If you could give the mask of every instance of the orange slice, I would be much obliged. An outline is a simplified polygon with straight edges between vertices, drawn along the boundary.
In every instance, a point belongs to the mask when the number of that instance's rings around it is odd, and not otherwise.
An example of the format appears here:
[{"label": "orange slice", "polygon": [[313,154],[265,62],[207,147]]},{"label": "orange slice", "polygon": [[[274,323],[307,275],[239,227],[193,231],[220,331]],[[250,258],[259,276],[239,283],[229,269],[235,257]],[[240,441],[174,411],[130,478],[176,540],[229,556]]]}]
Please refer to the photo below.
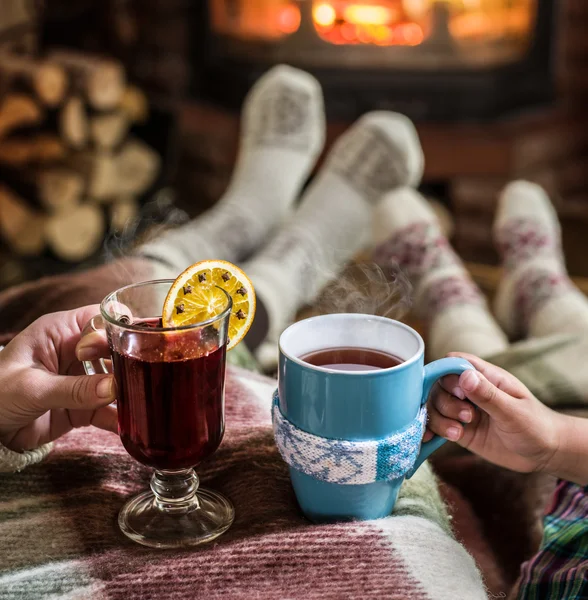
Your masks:
[{"label": "orange slice", "polygon": [[226,309],[226,297],[219,288],[226,291],[231,297],[233,302],[229,323],[228,334],[229,341],[227,349],[233,348],[244,338],[254,319],[256,307],[256,298],[254,288],[250,280],[240,268],[226,261],[220,260],[206,260],[192,265],[182,272],[172,285],[164,302],[162,314],[163,327],[176,327],[197,324],[219,315]]}]

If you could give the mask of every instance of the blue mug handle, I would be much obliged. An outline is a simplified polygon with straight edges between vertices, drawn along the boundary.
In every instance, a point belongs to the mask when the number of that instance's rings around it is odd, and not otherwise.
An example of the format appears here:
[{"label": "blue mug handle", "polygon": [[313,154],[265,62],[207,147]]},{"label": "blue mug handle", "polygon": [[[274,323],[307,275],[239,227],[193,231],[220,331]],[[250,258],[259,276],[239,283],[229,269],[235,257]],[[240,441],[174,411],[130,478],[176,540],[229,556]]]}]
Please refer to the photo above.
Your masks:
[{"label": "blue mug handle", "polygon": [[[446,375],[453,374],[460,375],[465,371],[470,369],[475,370],[474,366],[468,361],[461,358],[452,357],[450,358],[445,358],[432,362],[425,366],[424,371],[423,393],[421,401],[421,406],[427,402],[431,389],[437,380]],[[423,462],[434,452],[442,446],[447,440],[439,435],[435,435],[430,441],[422,444],[421,449],[414,466],[405,478],[410,479]]]}]

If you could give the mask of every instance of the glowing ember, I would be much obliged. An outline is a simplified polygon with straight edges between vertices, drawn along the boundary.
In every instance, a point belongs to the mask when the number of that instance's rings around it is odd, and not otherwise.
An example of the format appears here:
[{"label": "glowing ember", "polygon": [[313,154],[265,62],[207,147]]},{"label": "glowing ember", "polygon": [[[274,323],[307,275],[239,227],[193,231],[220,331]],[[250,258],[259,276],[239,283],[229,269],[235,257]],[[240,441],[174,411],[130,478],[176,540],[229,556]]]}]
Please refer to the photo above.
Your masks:
[{"label": "glowing ember", "polygon": [[329,4],[318,4],[313,9],[313,17],[316,24],[323,27],[329,27],[333,25],[335,21],[336,17],[336,12],[334,8]]},{"label": "glowing ember", "polygon": [[360,25],[386,25],[398,18],[399,12],[383,6],[373,6],[356,4],[352,4],[343,10],[343,15],[346,21]]},{"label": "glowing ember", "polygon": [[335,44],[360,44],[385,46],[390,45],[417,45],[425,39],[425,33],[423,27],[409,18],[404,7],[404,3],[398,0],[373,0],[369,2],[351,2],[347,0],[332,0],[323,2],[315,3],[313,9],[313,19],[318,33],[325,40]]},{"label": "glowing ember", "polygon": [[[436,28],[445,27],[458,44],[498,43],[527,40],[535,19],[537,0],[210,0],[212,19],[216,30],[245,39],[257,39],[276,40],[299,31],[302,17],[310,16],[317,34],[325,41],[337,45],[416,46],[435,34]],[[312,6],[312,11],[300,11],[305,2]]]},{"label": "glowing ember", "polygon": [[294,5],[289,5],[282,8],[278,15],[278,26],[281,32],[287,34],[291,34],[298,30],[301,18],[299,8]]}]

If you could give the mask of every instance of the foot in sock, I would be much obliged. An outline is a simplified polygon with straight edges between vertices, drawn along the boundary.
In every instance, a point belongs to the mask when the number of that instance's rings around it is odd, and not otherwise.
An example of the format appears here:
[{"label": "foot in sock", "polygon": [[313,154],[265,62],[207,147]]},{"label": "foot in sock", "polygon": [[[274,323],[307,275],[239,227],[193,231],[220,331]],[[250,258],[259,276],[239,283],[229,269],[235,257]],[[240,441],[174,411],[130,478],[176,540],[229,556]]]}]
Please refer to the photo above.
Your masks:
[{"label": "foot in sock", "polygon": [[415,310],[416,314],[426,320],[429,330],[427,350],[431,359],[441,358],[451,351],[462,351],[484,356],[488,356],[504,350],[508,344],[506,337],[490,314],[485,299],[471,279],[464,266],[442,233],[434,212],[425,199],[415,189],[405,188],[390,193],[382,201],[377,210],[380,225],[386,224],[389,232],[389,239],[377,247],[374,253],[374,260],[383,267],[399,268],[410,280],[414,288]]},{"label": "foot in sock", "polygon": [[200,260],[214,258],[237,262],[249,255],[265,242],[270,232],[283,221],[307,179],[323,147],[325,132],[323,97],[319,83],[310,74],[281,64],[270,70],[253,86],[244,103],[242,118],[242,128],[238,159],[231,181],[225,194],[211,210],[203,216],[140,247],[138,253],[166,265],[177,272]]},{"label": "foot in sock", "polygon": [[574,286],[567,275],[561,245],[561,233],[557,215],[545,191],[538,185],[524,181],[517,181],[507,185],[500,198],[493,231],[495,243],[504,265],[504,275],[498,289],[495,301],[495,313],[500,323],[511,337],[541,337],[557,333],[575,333],[588,330],[588,301]]},{"label": "foot in sock", "polygon": [[270,328],[269,339],[274,341],[302,306],[312,301],[326,284],[353,258],[367,241],[372,221],[372,208],[385,192],[402,185],[417,185],[422,175],[423,157],[417,134],[412,123],[402,115],[384,112],[374,112],[364,116],[336,142],[324,165],[307,190],[296,213],[259,254],[244,267],[255,285],[258,295],[268,312]]}]

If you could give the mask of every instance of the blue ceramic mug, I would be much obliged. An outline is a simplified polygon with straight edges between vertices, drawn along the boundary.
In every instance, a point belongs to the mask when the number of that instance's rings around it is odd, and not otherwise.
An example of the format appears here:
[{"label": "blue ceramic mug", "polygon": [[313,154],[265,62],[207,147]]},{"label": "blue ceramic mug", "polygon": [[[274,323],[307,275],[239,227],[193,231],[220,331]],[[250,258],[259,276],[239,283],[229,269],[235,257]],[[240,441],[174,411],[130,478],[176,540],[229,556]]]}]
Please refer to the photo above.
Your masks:
[{"label": "blue ceramic mug", "polygon": [[[360,314],[334,314],[310,318],[296,323],[284,331],[279,340],[279,407],[283,416],[299,430],[325,438],[354,441],[379,440],[405,428],[415,420],[434,383],[441,377],[474,368],[468,361],[458,358],[446,358],[424,365],[424,343],[420,335],[405,324],[383,317]],[[316,522],[380,518],[391,515],[403,478],[362,484],[343,484],[324,481],[290,467],[291,479],[299,505],[306,516]],[[405,362],[388,369],[354,371],[336,370],[307,363],[302,358],[320,350],[351,347],[366,348],[393,355]],[[427,457],[445,442],[444,438],[437,436],[430,441],[422,444],[410,476]]]}]

